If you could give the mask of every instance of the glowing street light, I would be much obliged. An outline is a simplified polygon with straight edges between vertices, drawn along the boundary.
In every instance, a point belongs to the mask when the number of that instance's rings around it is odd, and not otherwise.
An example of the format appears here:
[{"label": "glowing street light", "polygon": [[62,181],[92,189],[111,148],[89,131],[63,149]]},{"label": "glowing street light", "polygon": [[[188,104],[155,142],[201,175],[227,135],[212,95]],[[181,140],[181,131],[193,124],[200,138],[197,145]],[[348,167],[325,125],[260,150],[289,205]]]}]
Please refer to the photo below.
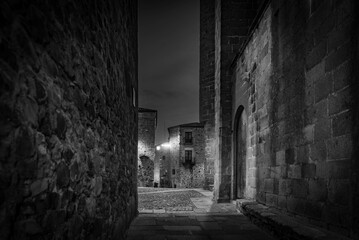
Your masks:
[{"label": "glowing street light", "polygon": [[165,148],[170,148],[170,144],[168,143],[164,143],[160,145]]},{"label": "glowing street light", "polygon": [[161,148],[167,149],[171,147],[172,146],[168,143],[163,143],[160,145],[156,146],[156,150],[158,151],[162,149]]}]

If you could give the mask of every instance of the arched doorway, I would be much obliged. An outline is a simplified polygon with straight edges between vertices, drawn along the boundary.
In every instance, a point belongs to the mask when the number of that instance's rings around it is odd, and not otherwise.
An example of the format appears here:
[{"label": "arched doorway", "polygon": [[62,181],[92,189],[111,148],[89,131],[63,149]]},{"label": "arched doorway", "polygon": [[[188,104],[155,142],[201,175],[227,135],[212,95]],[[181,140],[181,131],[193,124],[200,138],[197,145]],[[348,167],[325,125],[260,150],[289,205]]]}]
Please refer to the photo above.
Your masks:
[{"label": "arched doorway", "polygon": [[239,106],[236,112],[234,124],[234,156],[233,154],[234,159],[233,164],[234,162],[234,179],[233,177],[234,183],[234,198],[243,198],[244,194],[246,174],[246,162],[247,140],[247,116],[245,110],[243,106]]}]

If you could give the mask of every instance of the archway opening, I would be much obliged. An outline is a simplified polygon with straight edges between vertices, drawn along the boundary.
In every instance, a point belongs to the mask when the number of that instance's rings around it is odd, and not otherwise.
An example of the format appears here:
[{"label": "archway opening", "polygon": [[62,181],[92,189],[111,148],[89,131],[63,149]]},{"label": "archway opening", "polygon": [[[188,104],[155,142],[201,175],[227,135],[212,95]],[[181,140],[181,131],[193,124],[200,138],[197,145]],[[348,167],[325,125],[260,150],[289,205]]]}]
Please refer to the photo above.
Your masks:
[{"label": "archway opening", "polygon": [[245,110],[243,106],[239,106],[236,112],[234,124],[233,141],[234,145],[233,152],[233,176],[234,186],[233,190],[234,192],[233,197],[236,199],[244,197],[244,191],[246,183],[246,164],[247,142],[247,115]]}]

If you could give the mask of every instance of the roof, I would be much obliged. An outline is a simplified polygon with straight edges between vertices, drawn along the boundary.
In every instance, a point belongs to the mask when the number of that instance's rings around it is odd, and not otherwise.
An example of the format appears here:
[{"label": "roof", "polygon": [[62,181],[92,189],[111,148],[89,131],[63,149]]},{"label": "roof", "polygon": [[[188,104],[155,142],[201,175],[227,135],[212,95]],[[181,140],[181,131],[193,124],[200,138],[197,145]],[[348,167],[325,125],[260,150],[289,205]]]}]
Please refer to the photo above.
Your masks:
[{"label": "roof", "polygon": [[203,128],[204,126],[204,124],[199,122],[194,122],[192,123],[182,124],[174,126],[169,127],[168,129],[174,128],[177,127],[186,127],[199,128]]},{"label": "roof", "polygon": [[157,110],[150,109],[144,108],[139,107],[138,110],[138,112],[156,112],[157,114]]}]

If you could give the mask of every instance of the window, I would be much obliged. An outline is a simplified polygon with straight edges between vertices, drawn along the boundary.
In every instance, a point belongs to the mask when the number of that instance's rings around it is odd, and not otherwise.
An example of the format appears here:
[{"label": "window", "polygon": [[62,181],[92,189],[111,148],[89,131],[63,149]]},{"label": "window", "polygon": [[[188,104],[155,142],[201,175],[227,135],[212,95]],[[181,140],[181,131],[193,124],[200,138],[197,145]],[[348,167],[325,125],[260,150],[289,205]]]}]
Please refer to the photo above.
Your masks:
[{"label": "window", "polygon": [[185,132],[185,144],[192,144],[192,132]]},{"label": "window", "polygon": [[172,169],[172,175],[175,175],[175,169]]},{"label": "window", "polygon": [[185,162],[192,162],[192,150],[185,150]]}]

